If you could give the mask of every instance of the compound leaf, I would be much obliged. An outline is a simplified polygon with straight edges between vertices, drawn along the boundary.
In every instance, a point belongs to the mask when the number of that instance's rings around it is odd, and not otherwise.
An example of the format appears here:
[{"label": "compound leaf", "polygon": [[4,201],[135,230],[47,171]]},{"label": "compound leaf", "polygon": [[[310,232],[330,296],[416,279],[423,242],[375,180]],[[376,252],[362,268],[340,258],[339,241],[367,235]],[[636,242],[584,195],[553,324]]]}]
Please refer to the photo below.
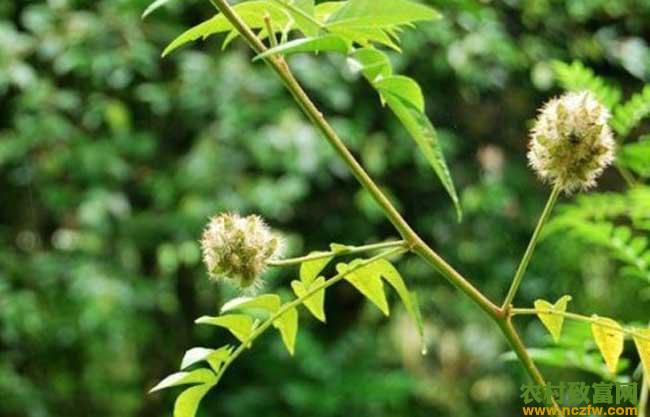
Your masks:
[{"label": "compound leaf", "polygon": [[350,48],[350,42],[339,35],[326,35],[318,37],[310,37],[297,39],[281,44],[258,55],[252,60],[256,61],[277,54],[288,55],[296,53],[317,52],[337,52],[347,54]]},{"label": "compound leaf", "polygon": [[396,26],[410,24],[417,21],[422,21],[438,19],[442,16],[435,10],[429,7],[407,0],[348,0],[335,12],[331,14],[326,23],[328,29],[349,29],[390,28]]}]

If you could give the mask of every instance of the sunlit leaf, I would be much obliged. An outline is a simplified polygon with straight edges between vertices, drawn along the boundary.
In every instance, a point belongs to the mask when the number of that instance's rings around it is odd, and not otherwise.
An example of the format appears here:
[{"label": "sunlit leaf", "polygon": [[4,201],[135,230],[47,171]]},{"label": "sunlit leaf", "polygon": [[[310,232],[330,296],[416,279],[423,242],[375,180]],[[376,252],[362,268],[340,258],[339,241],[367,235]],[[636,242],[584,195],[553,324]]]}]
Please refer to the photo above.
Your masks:
[{"label": "sunlit leaf", "polygon": [[344,278],[349,282],[360,292],[381,310],[385,315],[389,315],[389,307],[387,302],[382,279],[371,266],[364,266],[350,272],[349,271],[357,266],[360,260],[356,260],[349,264],[341,263],[337,265],[337,271],[341,274],[345,274]]},{"label": "sunlit leaf", "polygon": [[291,15],[292,19],[295,20],[297,27],[307,36],[316,36],[320,30],[320,26],[316,18],[316,9],[314,0],[274,0],[275,3],[285,8],[286,12]]},{"label": "sunlit leaf", "polygon": [[350,65],[353,70],[360,71],[369,82],[374,83],[379,77],[384,78],[388,77],[392,75],[392,67],[388,57],[385,53],[373,48],[360,48],[350,55],[349,59]]},{"label": "sunlit leaf", "polygon": [[176,399],[174,407],[173,417],[195,417],[200,402],[207,393],[212,387],[212,385],[207,384],[205,385],[201,385],[189,388],[182,392]]},{"label": "sunlit leaf", "polygon": [[280,308],[281,300],[279,296],[275,294],[264,294],[254,298],[248,297],[239,297],[231,300],[224,304],[221,310],[222,314],[227,312],[236,311],[261,310],[273,314]]},{"label": "sunlit leaf", "polygon": [[[313,260],[302,263],[300,267],[300,278],[302,282],[307,287],[309,287],[313,281],[322,271],[329,263],[333,258],[332,256],[322,258]],[[323,252],[313,252],[308,255],[318,255]]]},{"label": "sunlit leaf", "polygon": [[351,29],[358,28],[381,28],[407,24],[419,21],[433,20],[441,17],[439,13],[430,7],[407,0],[349,0],[339,9],[328,18],[326,22],[328,28],[332,29],[341,28]]},{"label": "sunlit leaf", "polygon": [[597,316],[593,316],[593,322],[591,326],[594,339],[602,355],[609,370],[612,374],[616,374],[619,360],[624,348],[624,333],[622,327],[614,320],[607,318],[602,318]]},{"label": "sunlit leaf", "polygon": [[562,313],[566,312],[568,303],[572,300],[572,296],[566,295],[558,300],[554,305],[544,300],[536,300],[534,304],[538,317],[551,334],[555,342],[558,343],[561,337],[565,317],[560,314],[547,313],[547,311]]},{"label": "sunlit leaf", "polygon": [[253,320],[250,316],[239,314],[233,314],[216,317],[204,316],[196,320],[195,323],[212,325],[222,327],[227,329],[240,341],[245,342],[249,337],[253,330]]},{"label": "sunlit leaf", "polygon": [[169,375],[149,391],[151,393],[168,388],[182,385],[199,384],[213,384],[216,380],[216,375],[211,370],[202,368],[189,372],[179,372]]},{"label": "sunlit leaf", "polygon": [[646,377],[650,377],[650,339],[650,329],[641,329],[636,331],[640,335],[645,338],[635,336],[633,338],[644,369],[644,373]]},{"label": "sunlit leaf", "polygon": [[[326,320],[324,309],[325,294],[325,290],[319,290],[304,300],[303,304],[319,321],[325,322]],[[292,281],[291,285],[297,297],[300,298],[307,294],[312,288],[317,287],[325,283],[325,277],[320,277],[306,285],[303,281]]]},{"label": "sunlit leaf", "polygon": [[218,372],[221,365],[229,356],[232,350],[231,346],[224,346],[216,350],[199,347],[189,349],[185,354],[182,360],[180,369],[183,370],[195,364],[203,361],[207,361],[215,372]]},{"label": "sunlit leaf", "polygon": [[460,202],[451,175],[446,162],[438,139],[437,132],[425,114],[408,100],[404,99],[400,96],[384,90],[383,96],[388,105],[400,120],[404,126],[416,143],[428,162],[434,170],[451,198],[455,206],[459,221],[462,217]]},{"label": "sunlit leaf", "polygon": [[386,259],[381,259],[369,264],[368,267],[373,269],[389,283],[395,290],[398,294],[407,311],[407,312],[414,322],[421,337],[423,337],[423,325],[418,302],[415,294],[409,292],[401,275],[397,269]]},{"label": "sunlit leaf", "polygon": [[[265,28],[265,16],[268,15],[274,24],[274,28],[280,33],[290,23],[291,19],[289,15],[280,7],[265,0],[256,0],[238,4],[233,7],[242,20],[252,29],[260,29]],[[236,37],[238,32],[233,32],[233,27],[226,17],[221,14],[218,14],[213,17],[189,29],[180,35],[169,44],[162,53],[163,57],[184,44],[200,39],[205,39],[211,35],[224,32],[230,32],[229,37]]]},{"label": "sunlit leaf", "polygon": [[288,55],[296,53],[315,52],[337,52],[347,54],[350,47],[349,41],[337,35],[325,35],[318,37],[301,38],[281,44],[274,48],[269,49],[263,53],[258,55],[253,59],[254,61],[278,54],[284,55]]},{"label": "sunlit leaf", "polygon": [[273,324],[280,332],[283,341],[289,353],[293,355],[295,350],[295,346],[298,329],[298,313],[295,308],[291,308],[275,320]]},{"label": "sunlit leaf", "polygon": [[374,83],[375,87],[381,94],[390,93],[409,103],[420,112],[423,113],[425,109],[424,97],[421,89],[417,82],[411,78],[398,75],[394,75],[380,78]]}]

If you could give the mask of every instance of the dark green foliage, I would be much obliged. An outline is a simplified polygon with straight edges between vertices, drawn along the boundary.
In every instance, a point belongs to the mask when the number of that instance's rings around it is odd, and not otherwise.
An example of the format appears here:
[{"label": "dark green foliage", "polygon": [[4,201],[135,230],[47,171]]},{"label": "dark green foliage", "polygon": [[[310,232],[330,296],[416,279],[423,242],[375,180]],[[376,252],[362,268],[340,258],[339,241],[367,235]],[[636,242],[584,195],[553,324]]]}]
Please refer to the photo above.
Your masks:
[{"label": "dark green foliage", "polygon": [[[228,55],[219,53],[219,41],[182,50],[161,62],[160,51],[176,34],[214,14],[209,3],[172,1],[142,22],[146,1],[74,1],[40,2],[0,1],[0,415],[14,417],[61,416],[150,417],[168,415],[175,395],[144,395],[188,347],[231,343],[232,339],[192,323],[197,316],[211,314],[232,294],[208,281],[199,259],[197,240],[208,216],[223,210],[260,213],[288,236],[294,254],[325,247],[333,240],[359,244],[384,237],[393,231],[306,122],[264,66],[250,64],[251,55],[236,42]],[[403,34],[403,56],[390,56],[396,71],[410,74],[427,92],[427,114],[437,128],[465,210],[465,222],[459,226],[442,186],[396,120],[387,116],[371,89],[348,72],[339,57],[291,57],[301,79],[328,113],[334,114],[337,130],[414,222],[416,228],[493,298],[501,298],[543,203],[543,189],[525,166],[525,128],[538,105],[552,93],[552,61],[579,59],[631,96],[650,80],[647,61],[631,59],[649,53],[645,44],[650,8],[648,1],[557,1],[486,2],[463,0],[424,2],[440,10],[446,18]],[[377,416],[490,416],[516,413],[518,384],[526,380],[516,367],[493,360],[505,347],[473,307],[413,259],[398,266],[419,293],[429,337],[429,356],[422,357],[409,321],[396,312],[386,320],[347,285],[333,290],[338,307],[328,309],[328,327],[305,325],[296,346],[300,361],[291,361],[279,338],[261,341],[222,382],[219,394],[206,396],[202,415],[337,416],[342,413]],[[616,279],[623,264],[604,251],[575,244],[575,239],[548,239],[542,246],[521,291],[523,305],[539,297],[584,291],[574,310],[603,312],[629,322],[650,308],[646,281]],[[603,190],[620,191],[624,185],[614,169],[603,180]],[[270,274],[268,287],[287,286],[296,276]],[[545,339],[541,326],[533,323],[526,334],[533,342]],[[550,378],[587,378],[557,370]],[[636,128],[647,132],[647,118]]]}]

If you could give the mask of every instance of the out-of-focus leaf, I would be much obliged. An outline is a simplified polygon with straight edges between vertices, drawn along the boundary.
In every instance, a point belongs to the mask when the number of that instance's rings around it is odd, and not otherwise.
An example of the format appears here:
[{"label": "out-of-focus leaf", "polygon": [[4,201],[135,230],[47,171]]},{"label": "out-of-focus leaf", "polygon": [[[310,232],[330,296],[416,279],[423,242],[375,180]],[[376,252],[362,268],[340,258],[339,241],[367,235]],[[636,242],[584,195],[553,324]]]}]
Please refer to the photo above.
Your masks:
[{"label": "out-of-focus leaf", "polygon": [[643,177],[650,178],[650,136],[646,136],[641,142],[626,144],[618,150],[617,160],[619,164],[633,171],[637,174]]},{"label": "out-of-focus leaf", "polygon": [[163,6],[171,1],[172,0],[156,0],[150,4],[145,10],[142,15],[142,19],[146,18],[149,15],[159,8],[163,7]]}]

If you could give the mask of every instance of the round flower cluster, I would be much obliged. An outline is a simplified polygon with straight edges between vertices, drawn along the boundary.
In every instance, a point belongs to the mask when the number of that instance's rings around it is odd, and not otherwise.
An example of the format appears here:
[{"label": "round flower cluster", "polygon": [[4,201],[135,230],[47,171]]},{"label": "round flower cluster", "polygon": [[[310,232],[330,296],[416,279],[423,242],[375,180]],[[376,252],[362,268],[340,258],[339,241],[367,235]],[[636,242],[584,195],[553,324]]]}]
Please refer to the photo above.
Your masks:
[{"label": "round flower cluster", "polygon": [[607,123],[610,117],[609,111],[589,92],[568,93],[549,101],[542,109],[532,130],[528,158],[531,166],[543,180],[558,186],[567,193],[580,189],[587,189],[596,185],[596,180],[614,160],[615,141],[611,130]]},{"label": "round flower cluster", "polygon": [[233,283],[241,288],[258,287],[261,281],[259,279],[265,270],[269,261],[280,256],[282,241],[272,233],[270,229],[259,216],[254,215],[242,217],[237,214],[224,213],[213,217],[205,228],[201,242],[204,262],[211,278],[216,280],[223,279]]}]

